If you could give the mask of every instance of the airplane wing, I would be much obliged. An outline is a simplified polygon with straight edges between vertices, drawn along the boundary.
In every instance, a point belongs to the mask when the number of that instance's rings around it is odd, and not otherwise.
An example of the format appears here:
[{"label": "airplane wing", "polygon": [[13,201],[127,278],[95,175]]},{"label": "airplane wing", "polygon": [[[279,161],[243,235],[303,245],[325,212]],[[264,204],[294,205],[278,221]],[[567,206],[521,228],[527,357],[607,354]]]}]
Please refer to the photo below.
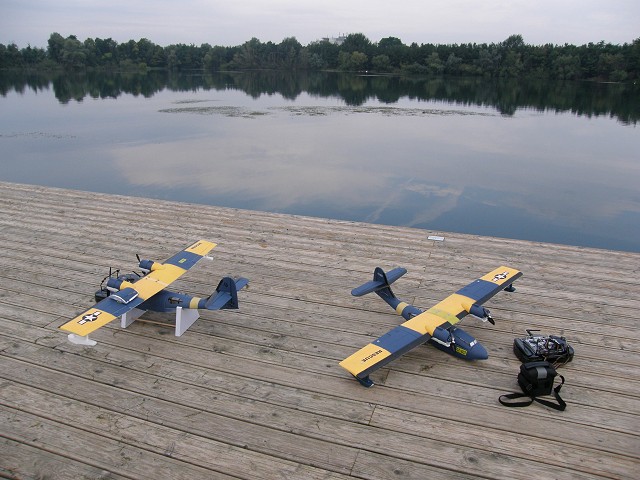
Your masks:
[{"label": "airplane wing", "polygon": [[[457,323],[468,313],[475,313],[480,305],[508,286],[523,274],[519,271],[506,266],[501,266],[457,291],[428,310],[408,320],[391,330],[342,361],[340,365],[362,382],[369,374],[421,344],[426,342],[433,336]],[[402,302],[397,308],[398,313],[408,305]]]},{"label": "airplane wing", "polygon": [[192,267],[204,256],[214,248],[217,244],[203,240],[201,240],[191,245],[162,263],[152,262],[150,273],[135,282],[130,284],[116,294],[110,295],[59,328],[80,336],[85,336],[103,326],[118,317],[130,311],[168,286]]}]

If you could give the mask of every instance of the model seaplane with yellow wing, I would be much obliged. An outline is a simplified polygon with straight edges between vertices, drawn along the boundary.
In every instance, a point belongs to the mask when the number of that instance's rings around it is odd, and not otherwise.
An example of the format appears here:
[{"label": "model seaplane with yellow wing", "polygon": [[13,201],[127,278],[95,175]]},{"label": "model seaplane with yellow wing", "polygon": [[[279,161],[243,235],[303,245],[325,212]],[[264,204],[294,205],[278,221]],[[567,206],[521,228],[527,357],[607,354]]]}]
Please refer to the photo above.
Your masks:
[{"label": "model seaplane with yellow wing", "polygon": [[460,358],[468,360],[477,360],[489,358],[486,349],[472,336],[455,325],[468,313],[486,322],[495,323],[488,309],[480,306],[501,290],[516,291],[512,284],[523,273],[510,267],[501,266],[459,290],[431,308],[425,311],[399,300],[389,286],[408,271],[403,268],[397,268],[385,273],[379,266],[375,270],[372,280],[352,290],[352,295],[359,296],[374,292],[393,308],[407,321],[388,332],[342,361],[340,365],[353,375],[363,386],[370,387],[375,385],[368,375],[421,344],[428,342],[439,349]]},{"label": "model seaplane with yellow wing", "polygon": [[199,317],[198,309],[216,310],[221,309],[238,309],[237,291],[247,285],[248,280],[244,278],[235,279],[225,276],[220,282],[215,292],[209,298],[201,298],[165,290],[169,285],[180,277],[213,249],[217,244],[204,240],[199,240],[165,261],[164,263],[138,259],[142,275],[135,273],[121,275],[109,273],[95,296],[98,303],[59,328],[69,332],[68,338],[71,343],[93,346],[97,343],[87,335],[121,316],[121,328],[126,328],[136,319],[148,310],[160,312],[176,311],[175,336],[181,336]]}]

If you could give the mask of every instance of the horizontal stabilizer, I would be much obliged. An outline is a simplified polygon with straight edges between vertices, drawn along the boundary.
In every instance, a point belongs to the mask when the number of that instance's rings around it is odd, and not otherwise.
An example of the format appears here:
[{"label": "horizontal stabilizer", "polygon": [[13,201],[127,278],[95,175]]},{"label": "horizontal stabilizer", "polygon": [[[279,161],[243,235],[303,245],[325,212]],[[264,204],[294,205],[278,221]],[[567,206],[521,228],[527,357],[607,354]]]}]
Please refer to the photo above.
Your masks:
[{"label": "horizontal stabilizer", "polygon": [[385,273],[380,267],[376,267],[374,274],[374,279],[352,290],[351,294],[354,296],[362,296],[369,293],[375,292],[384,288],[386,288],[402,276],[407,273],[406,268],[398,267]]}]

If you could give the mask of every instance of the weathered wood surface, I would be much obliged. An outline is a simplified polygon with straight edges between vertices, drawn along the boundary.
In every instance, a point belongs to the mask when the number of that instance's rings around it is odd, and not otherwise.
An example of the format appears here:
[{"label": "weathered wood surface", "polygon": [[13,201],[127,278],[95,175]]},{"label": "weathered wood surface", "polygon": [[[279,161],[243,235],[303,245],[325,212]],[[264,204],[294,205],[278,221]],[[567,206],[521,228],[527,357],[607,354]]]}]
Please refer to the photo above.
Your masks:
[{"label": "weathered wood surface", "polygon": [[[19,478],[151,478],[424,479],[637,478],[640,468],[640,351],[637,313],[640,308],[640,254],[274,214],[109,195],[0,183],[0,476]],[[405,266],[409,272],[394,289],[401,298],[425,308],[502,263],[524,271],[514,294],[500,293],[487,304],[497,321],[495,327],[466,318],[462,325],[488,348],[490,359],[469,364],[424,345],[372,375],[378,386],[365,390],[337,365],[340,360],[401,321],[377,296],[350,297],[349,289],[369,279],[375,266]],[[99,345],[90,348],[71,345],[57,327],[89,305],[98,284],[111,266],[127,270],[135,269],[135,254],[162,261],[199,237],[218,242],[211,262],[203,261],[177,282],[176,289],[207,296],[223,275],[247,276],[252,283],[240,293],[240,311],[205,312],[187,333],[177,339],[170,328],[139,321],[122,331],[116,321],[92,335]],[[498,403],[499,395],[517,390],[518,362],[512,352],[513,338],[524,335],[525,327],[566,336],[577,352],[575,360],[560,370],[567,382],[561,391],[569,406],[561,413],[536,404],[526,408],[505,408]],[[147,314],[143,318],[166,322],[171,316]],[[445,236],[443,243],[426,239],[430,233]]]}]

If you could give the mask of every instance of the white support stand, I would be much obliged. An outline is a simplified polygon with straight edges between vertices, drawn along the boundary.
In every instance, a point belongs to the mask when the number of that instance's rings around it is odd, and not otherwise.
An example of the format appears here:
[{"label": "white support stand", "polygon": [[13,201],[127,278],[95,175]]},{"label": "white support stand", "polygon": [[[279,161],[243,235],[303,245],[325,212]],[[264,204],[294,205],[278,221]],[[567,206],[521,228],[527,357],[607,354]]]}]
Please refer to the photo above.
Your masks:
[{"label": "white support stand", "polygon": [[183,309],[182,307],[178,306],[176,310],[175,336],[180,336],[200,317],[199,313],[197,309]]},{"label": "white support stand", "polygon": [[121,328],[126,328],[132,324],[139,317],[147,311],[135,308],[121,316]]},{"label": "white support stand", "polygon": [[94,346],[98,343],[96,341],[89,339],[88,335],[84,336],[79,335],[72,333],[68,334],[68,341],[74,344],[88,346]]}]

